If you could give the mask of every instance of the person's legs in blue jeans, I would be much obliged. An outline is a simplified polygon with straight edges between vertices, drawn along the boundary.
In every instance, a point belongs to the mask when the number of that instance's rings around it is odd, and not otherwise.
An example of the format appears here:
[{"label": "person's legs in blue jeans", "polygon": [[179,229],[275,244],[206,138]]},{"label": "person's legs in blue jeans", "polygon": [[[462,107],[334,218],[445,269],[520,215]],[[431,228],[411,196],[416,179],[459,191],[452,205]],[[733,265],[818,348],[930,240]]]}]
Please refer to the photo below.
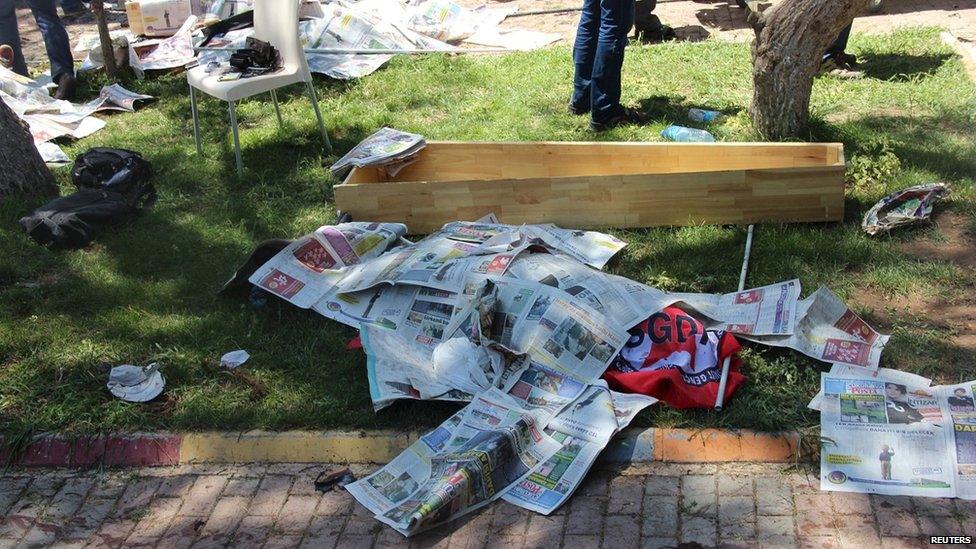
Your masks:
[{"label": "person's legs in blue jeans", "polygon": [[824,59],[837,56],[845,53],[852,27],[852,24],[844,28],[832,44],[827,49],[823,56]]},{"label": "person's legs in blue jeans", "polygon": [[64,74],[74,77],[74,68],[68,35],[64,26],[57,13],[55,0],[26,0],[42,33],[51,67],[52,80],[57,83]]},{"label": "person's legs in blue jeans", "polygon": [[601,17],[599,35],[592,73],[591,92],[591,116],[594,123],[603,124],[623,110],[620,104],[621,88],[621,73],[625,49],[628,39],[628,34],[633,24],[634,12],[634,0],[601,0]]},{"label": "person's legs in blue jeans", "polygon": [[597,47],[597,42],[600,26],[600,0],[584,0],[583,7],[575,41],[573,55],[575,70],[573,84],[574,88],[570,103],[570,109],[574,112],[580,114],[589,112],[591,104],[591,82],[594,59]]},{"label": "person's legs in blue jeans", "polygon": [[0,44],[4,44],[8,45],[12,48],[14,53],[12,70],[15,72],[24,76],[28,76],[28,70],[22,53],[16,15],[14,0],[0,0]]}]

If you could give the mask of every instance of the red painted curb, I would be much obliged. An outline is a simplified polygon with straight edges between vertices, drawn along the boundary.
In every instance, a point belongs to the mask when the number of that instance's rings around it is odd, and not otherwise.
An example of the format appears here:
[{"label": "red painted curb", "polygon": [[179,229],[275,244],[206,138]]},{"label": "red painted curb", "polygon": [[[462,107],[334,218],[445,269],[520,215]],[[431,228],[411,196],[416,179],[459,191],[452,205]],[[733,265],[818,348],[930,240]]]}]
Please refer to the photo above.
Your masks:
[{"label": "red painted curb", "polygon": [[70,438],[57,435],[39,435],[19,451],[10,452],[5,438],[0,437],[0,462],[1,466],[46,467],[140,466],[157,466],[178,465],[180,461],[180,449],[183,436],[176,434],[158,434],[139,433],[130,435],[116,435]]}]

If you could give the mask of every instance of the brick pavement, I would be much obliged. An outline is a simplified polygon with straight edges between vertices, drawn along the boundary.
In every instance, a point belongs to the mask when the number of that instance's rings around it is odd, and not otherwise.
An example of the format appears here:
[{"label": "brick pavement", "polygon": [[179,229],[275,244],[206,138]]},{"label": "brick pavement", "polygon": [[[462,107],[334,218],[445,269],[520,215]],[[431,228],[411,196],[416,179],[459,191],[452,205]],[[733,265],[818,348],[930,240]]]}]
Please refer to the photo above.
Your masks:
[{"label": "brick pavement", "polygon": [[[0,547],[42,546],[75,547],[137,546],[154,547],[375,547],[401,546],[455,548],[504,547],[509,548],[646,547],[753,547],[922,547],[930,535],[973,535],[976,531],[976,503],[959,500],[871,496],[819,492],[815,476],[774,465],[735,464],[707,465],[653,463],[622,469],[594,470],[569,503],[548,518],[498,501],[482,511],[408,541],[377,521],[345,492],[315,493],[312,482],[322,465],[187,466],[102,472],[60,470],[16,469],[0,479]],[[358,474],[373,468],[355,467]]]}]

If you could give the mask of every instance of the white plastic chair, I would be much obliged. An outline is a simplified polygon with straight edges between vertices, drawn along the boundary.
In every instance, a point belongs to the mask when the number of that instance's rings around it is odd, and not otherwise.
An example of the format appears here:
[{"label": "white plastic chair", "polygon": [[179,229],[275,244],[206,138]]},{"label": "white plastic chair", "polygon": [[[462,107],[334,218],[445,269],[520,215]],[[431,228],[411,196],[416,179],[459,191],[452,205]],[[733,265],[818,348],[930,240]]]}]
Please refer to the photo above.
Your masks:
[{"label": "white plastic chair", "polygon": [[194,136],[197,154],[202,155],[196,95],[196,89],[228,103],[230,121],[232,126],[238,175],[242,174],[243,168],[236,112],[236,101],[264,92],[270,92],[280,128],[283,124],[275,89],[299,82],[304,82],[314,110],[326,149],[331,151],[331,145],[323,123],[306,58],[298,31],[298,16],[300,0],[254,0],[254,37],[269,43],[279,51],[281,58],[281,68],[273,73],[228,81],[220,81],[219,76],[207,74],[205,66],[197,66],[187,71],[187,78],[190,89]]}]

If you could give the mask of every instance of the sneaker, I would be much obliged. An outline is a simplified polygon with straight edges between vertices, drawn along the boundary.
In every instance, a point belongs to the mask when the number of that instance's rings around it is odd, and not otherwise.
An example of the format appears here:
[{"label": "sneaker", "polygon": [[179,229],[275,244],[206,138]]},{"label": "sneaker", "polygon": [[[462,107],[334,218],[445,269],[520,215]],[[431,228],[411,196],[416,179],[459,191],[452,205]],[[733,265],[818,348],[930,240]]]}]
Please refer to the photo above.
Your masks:
[{"label": "sneaker", "polygon": [[54,95],[54,98],[69,101],[74,101],[77,87],[76,79],[73,74],[65,73],[58,77],[57,84],[58,85],[57,90]]},{"label": "sneaker", "polygon": [[647,122],[647,118],[646,114],[638,110],[626,107],[621,107],[619,113],[604,122],[599,122],[591,120],[589,126],[592,131],[600,132],[608,130],[623,124],[643,124]]}]

